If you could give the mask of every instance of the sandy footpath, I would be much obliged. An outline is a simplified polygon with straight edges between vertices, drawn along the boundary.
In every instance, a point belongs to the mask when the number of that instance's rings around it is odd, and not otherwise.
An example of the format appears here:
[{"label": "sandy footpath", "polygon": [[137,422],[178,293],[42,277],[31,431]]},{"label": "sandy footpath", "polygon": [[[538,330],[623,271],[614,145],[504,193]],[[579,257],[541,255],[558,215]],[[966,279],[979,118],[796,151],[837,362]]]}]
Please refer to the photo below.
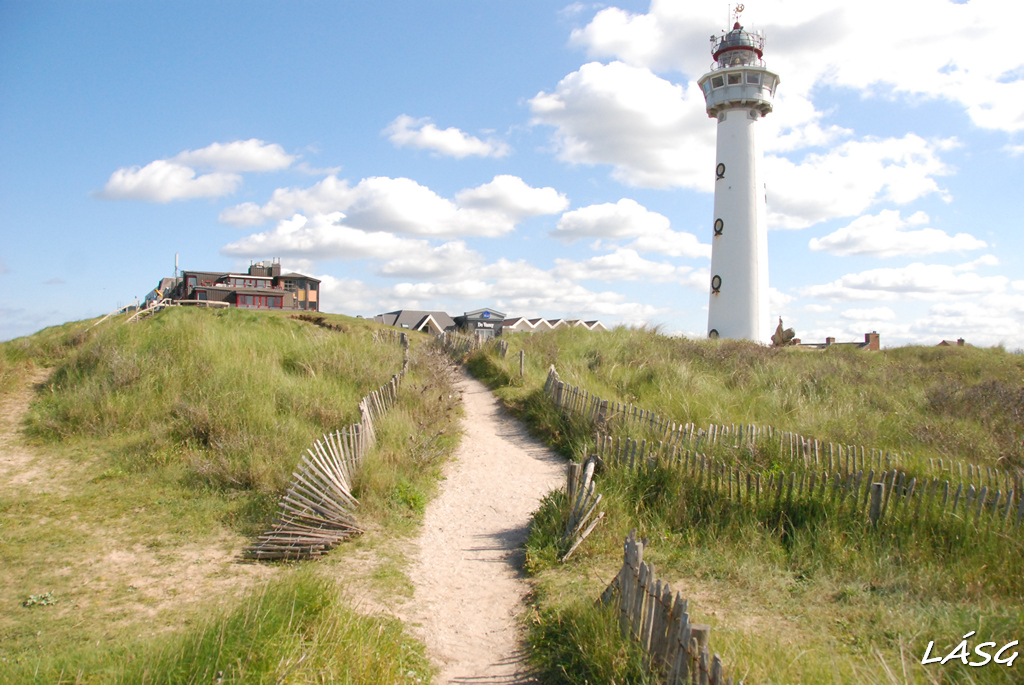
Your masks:
[{"label": "sandy footpath", "polygon": [[497,400],[482,384],[464,373],[458,387],[464,394],[463,438],[453,461],[447,465],[439,496],[428,507],[410,574],[416,593],[405,618],[418,629],[440,671],[437,683],[530,683],[524,672],[518,620],[529,588],[520,571],[529,517],[546,493],[563,485],[566,461],[529,436],[524,425],[505,413]]}]

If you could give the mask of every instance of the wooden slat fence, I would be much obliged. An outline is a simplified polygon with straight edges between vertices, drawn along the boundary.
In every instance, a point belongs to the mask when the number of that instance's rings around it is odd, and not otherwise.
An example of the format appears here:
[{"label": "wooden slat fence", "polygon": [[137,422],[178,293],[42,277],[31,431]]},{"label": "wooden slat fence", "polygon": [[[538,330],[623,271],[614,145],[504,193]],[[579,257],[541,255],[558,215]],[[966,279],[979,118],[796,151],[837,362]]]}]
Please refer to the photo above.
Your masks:
[{"label": "wooden slat fence", "polygon": [[[557,407],[593,422],[605,435],[623,427],[638,427],[669,448],[676,447],[703,450],[721,446],[742,450],[777,439],[781,447],[781,456],[803,463],[805,469],[847,474],[874,469],[878,472],[895,468],[906,461],[906,455],[858,446],[827,443],[792,432],[777,430],[773,427],[750,424],[712,425],[702,429],[691,423],[676,423],[650,410],[644,410],[633,405],[604,400],[579,387],[562,382],[551,365],[544,389]],[[958,473],[962,482],[995,491],[1024,490],[1024,478],[1019,470],[1012,471],[932,458],[928,466],[939,475]]]},{"label": "wooden slat fence", "polygon": [[[598,459],[590,457],[583,464],[569,463],[567,478],[567,497],[572,506],[562,538],[562,544],[567,547],[567,551],[561,558],[562,563],[567,560],[603,519],[605,512],[597,510],[603,496],[595,491],[596,484],[593,479]],[[598,515],[591,519],[596,511]]]},{"label": "wooden slat fence", "polygon": [[361,466],[364,456],[375,442],[375,425],[397,402],[399,389],[408,364],[408,337],[403,333],[399,339],[405,348],[405,360],[401,373],[395,374],[389,382],[364,397],[359,403],[360,422],[325,436],[302,456],[302,467],[294,474],[291,484],[279,503],[281,513],[274,526],[259,536],[257,541],[243,551],[243,558],[257,560],[306,559],[322,555],[338,544],[361,532],[354,515],[359,502],[352,495],[353,479]]},{"label": "wooden slat fence", "polygon": [[382,328],[373,330],[372,337],[375,343],[382,344],[394,344],[400,342],[403,338],[407,338],[407,334],[394,328]]},{"label": "wooden slat fence", "polygon": [[456,359],[462,359],[481,346],[481,341],[476,335],[472,336],[454,332],[446,331],[436,337],[442,348],[451,356]]},{"label": "wooden slat fence", "polygon": [[[711,426],[708,431],[698,431],[693,424],[671,424],[671,428],[662,434],[667,440],[642,439],[598,434],[596,451],[600,459],[615,466],[633,468],[654,464],[676,466],[682,475],[731,499],[757,504],[763,501],[817,501],[859,512],[876,524],[884,518],[911,516],[915,519],[928,520],[950,515],[971,522],[977,527],[1019,531],[1024,520],[1024,490],[1020,476],[1002,472],[993,477],[990,485],[931,477],[920,479],[897,467],[877,449],[871,455],[851,449],[839,458],[830,450],[825,458],[804,450],[803,469],[794,469],[787,474],[758,470],[739,464],[736,459],[726,459],[701,453],[698,448],[715,443],[715,438],[728,439],[737,447],[744,447],[744,434],[755,440],[758,431],[745,426],[734,433],[727,427]],[[559,380],[552,366],[545,387],[556,406],[594,420],[599,429],[605,420],[601,410],[607,403]],[[781,433],[792,438],[790,444],[810,444],[792,433]]]},{"label": "wooden slat fence", "polygon": [[635,528],[625,539],[623,564],[619,572],[600,597],[603,604],[617,603],[621,632],[640,643],[646,654],[648,667],[659,676],[663,685],[733,685],[733,677],[727,677],[720,655],[711,653],[709,645],[710,625],[690,623],[687,601],[678,592],[673,595],[669,584],[657,578],[654,566],[642,560],[646,541],[637,541]]},{"label": "wooden slat fence", "polygon": [[726,460],[675,447],[666,450],[663,444],[649,446],[646,440],[627,438],[605,439],[600,441],[597,453],[603,463],[622,468],[643,468],[656,465],[677,469],[681,477],[700,487],[709,489],[730,500],[755,506],[765,503],[774,506],[796,502],[818,502],[836,510],[865,516],[874,525],[884,518],[920,521],[937,520],[943,516],[956,517],[981,529],[1020,531],[1024,515],[1024,493],[1011,487],[1006,490],[940,479],[936,477],[919,479],[897,469],[841,472],[808,470],[779,473],[744,468],[733,460]]}]

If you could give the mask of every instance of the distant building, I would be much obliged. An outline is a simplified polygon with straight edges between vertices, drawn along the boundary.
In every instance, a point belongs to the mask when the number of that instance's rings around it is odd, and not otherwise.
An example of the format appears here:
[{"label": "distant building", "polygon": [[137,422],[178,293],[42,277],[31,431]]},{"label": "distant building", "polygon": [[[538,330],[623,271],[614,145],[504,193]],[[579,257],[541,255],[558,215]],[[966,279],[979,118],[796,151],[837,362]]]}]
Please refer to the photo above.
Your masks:
[{"label": "distant building", "polygon": [[523,317],[516,317],[511,319],[505,319],[503,326],[505,332],[509,333],[522,332],[530,333],[554,329],[562,327],[583,327],[589,330],[607,331],[608,329],[603,323],[598,320],[587,321],[556,319],[549,320],[541,319],[527,319]]},{"label": "distant building", "polygon": [[964,338],[959,338],[955,341],[943,340],[936,346],[945,347],[954,347],[952,346],[962,347],[966,345]]},{"label": "distant building", "polygon": [[486,308],[464,313],[463,315],[452,317],[443,311],[399,310],[377,315],[373,319],[378,323],[415,331],[423,331],[438,335],[444,331],[458,330],[483,337],[500,337],[504,333],[535,332],[552,330],[556,328],[581,326],[589,330],[608,330],[604,324],[597,320],[589,321],[516,317],[510,318],[503,313],[491,308]]},{"label": "distant building", "polygon": [[827,337],[824,343],[803,343],[798,339],[794,339],[792,344],[797,347],[804,349],[827,349],[831,347],[850,347],[872,351],[876,351],[880,350],[880,337],[878,333],[874,331],[866,334],[863,342],[836,342],[835,337]]},{"label": "distant building", "polygon": [[503,331],[507,333],[524,332],[534,332],[534,326],[530,321],[524,317],[517,317],[513,319],[505,319],[503,322]]},{"label": "distant building", "polygon": [[273,309],[319,311],[319,299],[320,280],[312,277],[297,273],[281,274],[280,261],[264,261],[250,266],[247,274],[182,270],[180,279],[163,279],[146,300],[167,298],[179,301],[209,302],[226,303],[232,306],[248,309]]},{"label": "distant building", "polygon": [[502,333],[505,314],[493,309],[478,309],[453,318],[457,327],[468,333],[485,338],[500,337]]},{"label": "distant building", "polygon": [[387,325],[415,331],[422,331],[437,335],[445,331],[455,331],[456,323],[447,313],[439,311],[399,310],[374,316],[374,321]]}]

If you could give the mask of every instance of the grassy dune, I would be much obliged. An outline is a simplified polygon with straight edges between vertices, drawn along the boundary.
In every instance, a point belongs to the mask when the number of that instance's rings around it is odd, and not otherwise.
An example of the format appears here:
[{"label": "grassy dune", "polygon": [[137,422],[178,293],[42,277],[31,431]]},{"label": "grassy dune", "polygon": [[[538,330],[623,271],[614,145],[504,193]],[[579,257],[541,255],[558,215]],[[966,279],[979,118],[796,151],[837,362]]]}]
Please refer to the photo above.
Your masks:
[{"label": "grassy dune", "polygon": [[[644,556],[687,598],[694,621],[712,624],[712,642],[733,675],[758,683],[1019,682],[1021,665],[972,668],[958,662],[921,666],[928,641],[935,641],[933,652],[944,656],[971,630],[977,631],[971,647],[986,639],[1002,644],[1020,638],[1024,625],[1024,585],[1019,572],[1024,536],[1017,533],[981,532],[954,520],[923,523],[898,520],[872,531],[859,519],[822,507],[762,501],[759,507],[737,504],[664,465],[638,471],[611,467],[596,478],[607,519],[568,564],[556,562],[566,509],[564,494],[554,492],[536,514],[527,552],[528,566],[538,581],[536,612],[531,628],[538,665],[553,682],[642,682],[632,646],[618,639],[610,617],[592,604],[620,566],[622,539],[633,526],[651,541]],[[741,343],[679,340],[647,330],[616,330],[604,335],[572,330],[512,338],[505,360],[491,348],[477,354],[470,364],[538,433],[578,461],[594,428],[556,414],[540,392],[548,365],[554,364],[562,378],[606,398],[659,411],[678,422],[768,424],[823,440],[908,452],[910,468],[924,468],[929,457],[951,457],[1004,468],[1021,463],[1023,357],[997,349],[904,348],[873,353],[836,349],[823,352],[768,349]],[[518,378],[518,349],[526,352],[527,377]]]},{"label": "grassy dune", "polygon": [[[621,329],[596,335],[577,329],[513,339],[524,348],[533,379],[553,363],[562,377],[603,397],[634,404],[697,425],[738,423],[773,424],[776,428],[823,440],[913,453],[921,458],[950,457],[993,466],[998,459],[1023,468],[1022,437],[1024,433],[1024,356],[995,348],[903,347],[872,354],[837,347],[823,352],[762,347],[734,341],[708,342],[664,336],[654,331]],[[514,382],[519,373],[516,346],[493,373]]]},{"label": "grassy dune", "polygon": [[188,310],[177,307],[138,325],[104,324],[60,360],[30,416],[27,430],[43,442],[100,441],[120,447],[126,467],[136,470],[155,464],[177,463],[200,480],[214,486],[276,492],[286,483],[292,464],[281,455],[297,455],[323,432],[357,421],[357,401],[401,368],[401,350],[395,345],[373,345],[368,325],[352,326],[342,334],[281,316],[241,310]]},{"label": "grassy dune", "polygon": [[[353,549],[374,549],[411,532],[435,488],[440,466],[458,441],[457,410],[443,362],[431,351],[428,336],[413,336],[410,366],[398,404],[378,428],[379,444],[370,452],[354,489],[366,535],[317,564],[239,565],[232,556],[268,523],[302,451],[320,435],[358,420],[357,401],[402,368],[401,347],[372,342],[373,323],[331,315],[332,330],[272,313],[170,309],[138,325],[73,323],[0,345],[1,394],[8,399],[36,368],[52,367],[49,379],[39,388],[11,447],[23,461],[14,483],[0,494],[0,585],[4,599],[0,620],[0,682],[212,682],[220,671],[223,682],[318,682],[328,673],[332,682],[426,682],[431,672],[420,645],[396,620],[356,615],[336,579]],[[398,555],[388,561],[389,583],[401,585],[404,560]]]}]

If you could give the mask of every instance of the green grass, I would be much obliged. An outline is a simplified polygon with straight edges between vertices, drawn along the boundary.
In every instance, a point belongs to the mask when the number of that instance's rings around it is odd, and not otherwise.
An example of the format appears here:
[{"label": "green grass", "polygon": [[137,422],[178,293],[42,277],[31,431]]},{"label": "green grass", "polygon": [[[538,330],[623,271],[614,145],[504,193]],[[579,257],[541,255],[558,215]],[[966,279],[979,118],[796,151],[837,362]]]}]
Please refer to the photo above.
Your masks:
[{"label": "green grass", "polygon": [[[508,403],[523,403],[542,382],[549,365],[553,364],[562,378],[604,398],[654,410],[676,422],[770,425],[827,442],[868,446],[894,452],[908,451],[921,461],[936,456],[989,465],[1024,467],[1021,437],[1024,433],[1024,356],[995,348],[949,348],[909,347],[889,349],[874,353],[836,347],[823,351],[769,348],[737,341],[698,341],[666,336],[652,330],[619,328],[606,333],[587,332],[577,328],[542,334],[508,336],[512,344],[505,359],[500,359],[493,348],[470,359],[474,373],[497,387]],[[518,379],[518,349],[526,352],[527,382]]]},{"label": "green grass", "polygon": [[[641,469],[609,468],[595,477],[607,518],[566,565],[557,562],[568,505],[560,492],[550,496],[536,513],[527,547],[527,566],[538,588],[532,635],[560,635],[559,649],[536,646],[535,659],[542,672],[570,671],[550,682],[586,682],[598,668],[605,678],[623,648],[601,632],[564,628],[599,615],[593,604],[621,565],[622,540],[632,527],[651,540],[644,554],[664,580],[690,600],[691,620],[712,625],[711,642],[731,673],[749,682],[779,683],[912,682],[1019,682],[1019,666],[920,665],[929,640],[943,656],[970,630],[1000,644],[1019,638],[1024,622],[1024,588],[1018,568],[1024,549],[1020,536],[978,531],[953,518],[915,522],[897,517],[872,530],[861,519],[815,503],[762,501],[760,507],[742,505],[664,465]],[[766,424],[825,440],[910,451],[918,464],[933,455],[991,464],[1019,463],[1019,392],[1024,376],[1021,357],[998,350],[905,348],[880,352],[774,350],[743,343],[679,340],[652,331],[619,329],[604,335],[571,330],[511,338],[506,360],[489,348],[475,354],[470,365],[538,434],[568,456],[580,461],[592,439],[593,427],[555,412],[540,391],[550,363],[555,365],[562,379],[609,399],[656,410],[677,422]],[[782,464],[769,445],[753,461],[765,466]],[[518,379],[518,349],[526,349],[527,378]]]},{"label": "green grass", "polygon": [[279,683],[283,682],[380,683],[427,683],[432,671],[421,644],[407,637],[399,620],[380,617],[369,618],[356,614],[340,600],[337,584],[311,566],[288,571],[256,588],[233,607],[206,617],[182,633],[158,641],[126,641],[105,652],[87,647],[43,661],[25,658],[7,666],[7,682],[42,683],[100,682],[107,683]]},{"label": "green grass", "polygon": [[220,487],[270,492],[282,489],[290,475],[292,459],[322,433],[358,421],[356,405],[363,395],[379,386],[401,367],[401,353],[396,345],[372,345],[370,326],[349,324],[349,333],[341,334],[288,318],[243,310],[188,310],[176,307],[140,324],[106,323],[91,330],[58,364],[28,419],[28,433],[48,443],[96,440],[116,447],[124,457],[123,469],[139,470],[181,461],[196,479]]},{"label": "green grass", "polygon": [[[33,368],[52,366],[51,380],[35,395],[25,426],[23,482],[0,492],[0,584],[5,598],[0,616],[0,682],[174,682],[213,682],[212,674],[222,670],[228,682],[383,682],[426,682],[430,677],[421,645],[405,635],[398,620],[357,616],[332,579],[341,577],[350,554],[370,548],[382,558],[374,572],[376,592],[408,596],[407,561],[395,538],[414,534],[426,502],[434,495],[441,465],[458,442],[458,410],[445,362],[431,349],[428,336],[412,335],[411,363],[396,408],[377,425],[378,445],[368,454],[355,484],[365,535],[335,550],[308,572],[289,564],[237,564],[231,556],[268,524],[300,453],[323,433],[358,420],[357,401],[401,369],[401,347],[371,342],[374,324],[328,314],[331,330],[266,312],[171,310],[136,326],[107,322],[89,331],[90,322],[69,324],[0,345],[0,358],[11,370],[11,390],[20,388]],[[48,594],[54,603],[23,605],[26,600]]]}]

